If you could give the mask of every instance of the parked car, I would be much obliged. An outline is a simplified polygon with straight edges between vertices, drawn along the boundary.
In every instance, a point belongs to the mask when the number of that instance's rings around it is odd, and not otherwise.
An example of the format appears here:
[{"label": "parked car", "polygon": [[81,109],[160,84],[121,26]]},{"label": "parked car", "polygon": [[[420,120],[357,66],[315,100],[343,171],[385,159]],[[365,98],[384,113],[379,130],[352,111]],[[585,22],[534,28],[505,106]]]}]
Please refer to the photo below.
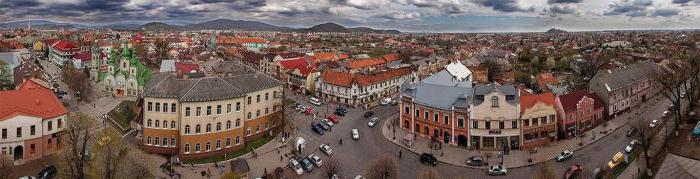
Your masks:
[{"label": "parked car", "polygon": [[329,145],[325,144],[321,144],[319,147],[322,152],[329,156],[332,155],[333,151],[331,147]]},{"label": "parked car", "polygon": [[334,123],[330,121],[327,119],[321,119],[321,122],[329,126],[329,127],[333,127]]},{"label": "parked car", "polygon": [[637,128],[633,127],[631,127],[631,129],[627,131],[626,136],[626,137],[630,137],[634,135],[637,131]]},{"label": "parked car", "polygon": [[466,164],[470,166],[481,166],[483,163],[483,158],[481,156],[475,155],[476,156],[472,156],[467,159]]},{"label": "parked car", "polygon": [[336,107],[334,114],[341,116],[345,116],[347,113],[348,112],[347,109],[346,109],[342,107],[338,107],[337,109]]},{"label": "parked car", "polygon": [[316,124],[312,124],[311,127],[311,129],[315,132],[320,135],[323,135],[324,131],[323,129]]},{"label": "parked car", "polygon": [[364,177],[360,175],[357,175],[353,178],[356,179],[364,179]]},{"label": "parked car", "polygon": [[330,126],[326,123],[322,121],[318,123],[323,130],[328,131],[330,130],[331,126]]},{"label": "parked car", "polygon": [[658,124],[658,120],[654,119],[656,120],[652,120],[649,125],[650,128],[655,128]]},{"label": "parked car", "polygon": [[613,156],[612,160],[608,162],[608,165],[610,169],[615,169],[616,167],[617,166],[624,161],[624,156],[620,151]]},{"label": "parked car", "polygon": [[389,105],[392,101],[392,99],[388,97],[386,98],[385,98],[379,103],[382,105]]},{"label": "parked car", "polygon": [[392,104],[394,106],[399,104],[399,100],[394,100],[391,102],[391,106]]},{"label": "parked car", "polygon": [[309,99],[309,103],[313,104],[314,105],[319,106],[323,103],[320,102],[322,101],[317,98],[313,97]]},{"label": "parked car", "polygon": [[326,118],[327,119],[332,122],[335,123],[339,123],[339,121],[337,117],[337,116],[330,114],[331,115],[327,115]]},{"label": "parked car", "polygon": [[304,112],[305,115],[312,115],[314,113],[314,109],[311,107],[307,107]]},{"label": "parked car", "polygon": [[307,158],[317,167],[321,167],[323,163],[322,159],[318,156],[314,154],[309,154]]},{"label": "parked car", "polygon": [[301,165],[304,170],[310,173],[311,171],[312,173],[313,167],[313,163],[307,158],[303,158],[301,161]]},{"label": "parked car", "polygon": [[666,117],[668,115],[669,111],[667,110],[666,110],[662,113],[662,117]]},{"label": "parked car", "polygon": [[375,126],[378,121],[378,118],[376,117],[374,117],[370,119],[368,123],[368,126],[371,127]]},{"label": "parked car", "polygon": [[581,173],[582,169],[580,165],[575,164],[570,167],[570,168],[565,171],[563,176],[564,178],[565,179],[570,179],[575,178]]},{"label": "parked car", "polygon": [[629,154],[630,153],[632,152],[638,143],[638,141],[636,140],[632,140],[629,145],[628,144],[625,148],[625,152]]},{"label": "parked car", "polygon": [[32,176],[24,176],[19,178],[17,179],[36,179],[36,177]]},{"label": "parked car", "polygon": [[559,162],[564,161],[571,158],[573,156],[573,152],[569,150],[565,150],[559,154],[555,159]]},{"label": "parked car", "polygon": [[438,160],[431,154],[426,153],[422,153],[420,157],[420,162],[424,164],[432,166],[436,166]]},{"label": "parked car", "polygon": [[504,166],[500,165],[491,165],[488,169],[488,174],[493,176],[494,175],[505,175],[507,174],[507,170]]},{"label": "parked car", "polygon": [[368,118],[374,116],[374,112],[372,111],[368,111],[366,112],[365,112],[363,116],[365,117],[363,118]]},{"label": "parked car", "polygon": [[301,164],[295,159],[290,159],[290,160],[289,164],[291,169],[293,169],[297,175],[301,175],[303,174],[303,170]]},{"label": "parked car", "polygon": [[54,178],[57,173],[57,170],[55,166],[51,165],[44,168],[38,173],[37,178],[44,179],[49,179]]},{"label": "parked car", "polygon": [[352,129],[351,134],[352,132],[352,138],[355,140],[359,140],[359,133],[358,129]]}]

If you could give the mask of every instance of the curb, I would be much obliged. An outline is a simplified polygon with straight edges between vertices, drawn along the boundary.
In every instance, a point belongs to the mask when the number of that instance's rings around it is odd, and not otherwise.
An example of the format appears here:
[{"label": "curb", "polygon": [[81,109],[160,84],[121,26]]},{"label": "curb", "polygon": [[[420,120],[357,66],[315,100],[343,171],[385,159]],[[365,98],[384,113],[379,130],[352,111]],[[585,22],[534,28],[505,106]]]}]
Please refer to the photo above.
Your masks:
[{"label": "curb", "polygon": [[[252,151],[237,157],[222,161],[215,161],[217,162],[212,163],[194,164],[192,165],[197,166],[213,166],[214,164],[215,163],[223,163],[224,166],[225,164],[225,162],[229,162],[240,158],[250,158],[247,156],[251,155]],[[267,143],[257,148],[258,149],[271,145],[271,143],[275,142],[276,138],[277,140],[277,134],[274,138]],[[288,139],[285,143],[281,143],[282,145],[286,145],[289,140]],[[183,165],[185,165],[184,162]],[[276,148],[278,148],[277,146]]]}]

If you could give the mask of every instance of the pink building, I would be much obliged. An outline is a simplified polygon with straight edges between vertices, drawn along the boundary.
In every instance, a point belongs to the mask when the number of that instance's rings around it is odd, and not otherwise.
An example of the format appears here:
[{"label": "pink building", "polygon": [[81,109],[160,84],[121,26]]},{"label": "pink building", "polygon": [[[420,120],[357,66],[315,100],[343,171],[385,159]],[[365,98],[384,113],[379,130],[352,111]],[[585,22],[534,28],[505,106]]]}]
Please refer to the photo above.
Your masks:
[{"label": "pink building", "polygon": [[604,109],[603,104],[596,94],[583,91],[578,91],[559,96],[556,98],[557,112],[559,116],[558,124],[560,133],[562,135],[566,138],[574,136],[578,133],[584,132],[596,126],[602,121]]}]

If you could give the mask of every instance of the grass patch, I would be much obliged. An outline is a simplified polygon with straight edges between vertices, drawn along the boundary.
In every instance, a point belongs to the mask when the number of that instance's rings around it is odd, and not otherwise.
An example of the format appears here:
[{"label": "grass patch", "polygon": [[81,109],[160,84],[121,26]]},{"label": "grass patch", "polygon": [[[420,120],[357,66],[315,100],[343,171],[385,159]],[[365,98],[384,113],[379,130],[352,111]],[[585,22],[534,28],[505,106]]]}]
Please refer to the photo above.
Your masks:
[{"label": "grass patch", "polygon": [[266,135],[264,137],[252,140],[245,143],[243,149],[241,149],[227,153],[227,156],[224,160],[224,156],[217,156],[213,157],[187,160],[182,163],[191,164],[189,163],[196,164],[201,164],[218,162],[238,157],[246,154],[252,151],[253,149],[258,148],[267,143],[273,139],[273,137]]},{"label": "grass patch", "polygon": [[126,129],[130,129],[130,122],[134,117],[135,114],[131,111],[135,103],[134,101],[125,101],[127,100],[123,101],[107,114],[110,117],[119,125],[123,128]]}]

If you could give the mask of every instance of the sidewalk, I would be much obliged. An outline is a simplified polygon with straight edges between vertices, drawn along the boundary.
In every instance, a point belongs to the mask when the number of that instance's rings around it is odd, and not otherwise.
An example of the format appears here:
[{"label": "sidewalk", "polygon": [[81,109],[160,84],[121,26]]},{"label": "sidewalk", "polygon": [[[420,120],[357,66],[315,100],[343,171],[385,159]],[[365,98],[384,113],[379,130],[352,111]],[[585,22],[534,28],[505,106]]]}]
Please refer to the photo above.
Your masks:
[{"label": "sidewalk", "polygon": [[[639,111],[647,109],[643,107],[638,107],[613,119],[607,121],[607,125],[599,125],[593,129],[584,133],[583,137],[557,141],[544,146],[538,147],[537,153],[531,153],[526,150],[511,150],[509,155],[505,155],[503,161],[503,165],[509,168],[523,167],[554,159],[560,153],[564,150],[570,150],[575,151],[593,143],[606,136],[639,116]],[[482,155],[489,164],[501,163],[501,159],[498,155],[499,151],[488,151],[470,150],[464,147],[457,146],[443,145],[441,150],[431,150],[429,145],[430,141],[423,137],[417,136],[412,146],[408,147],[403,144],[402,140],[409,132],[400,129],[396,129],[396,139],[393,139],[394,135],[391,130],[388,122],[384,122],[382,128],[383,134],[386,139],[410,151],[418,154],[425,153],[432,153],[439,161],[458,166],[467,167],[466,160],[470,157],[476,155]],[[655,98],[646,102],[643,106],[657,102]],[[583,140],[583,145],[578,144]],[[600,133],[603,131],[608,131],[605,133]],[[532,162],[527,161],[531,158]],[[391,117],[397,117],[397,114]]]}]

